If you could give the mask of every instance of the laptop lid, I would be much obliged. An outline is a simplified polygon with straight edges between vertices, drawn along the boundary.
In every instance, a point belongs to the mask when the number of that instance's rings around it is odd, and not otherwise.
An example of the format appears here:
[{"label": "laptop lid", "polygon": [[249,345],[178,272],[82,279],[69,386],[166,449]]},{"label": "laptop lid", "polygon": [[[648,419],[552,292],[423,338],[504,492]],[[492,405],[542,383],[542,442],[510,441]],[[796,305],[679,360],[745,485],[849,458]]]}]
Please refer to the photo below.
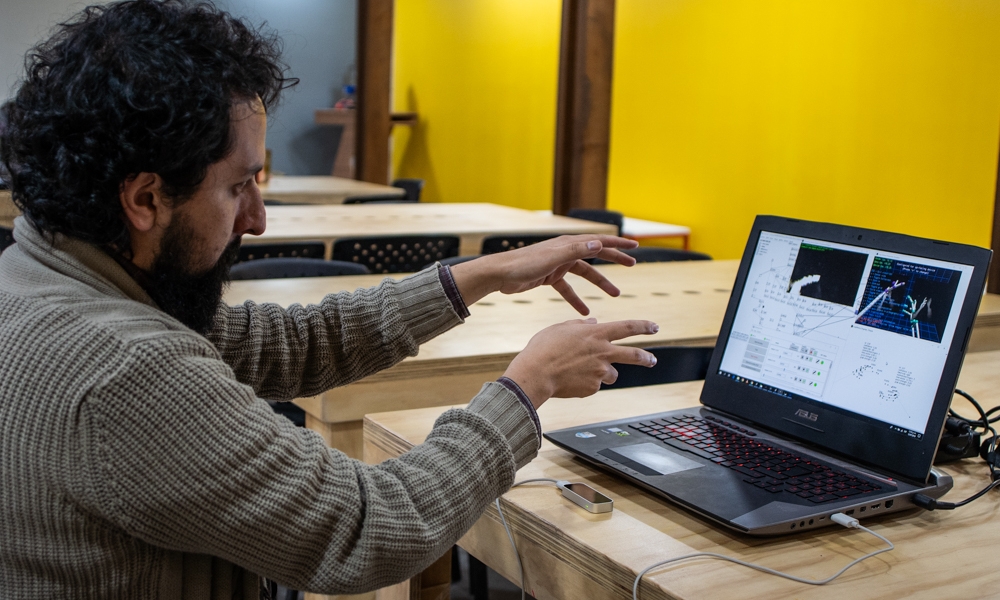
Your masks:
[{"label": "laptop lid", "polygon": [[852,227],[759,215],[751,231],[702,392],[701,402],[788,436],[899,477],[924,482],[929,473],[979,305],[992,252],[986,249]]}]

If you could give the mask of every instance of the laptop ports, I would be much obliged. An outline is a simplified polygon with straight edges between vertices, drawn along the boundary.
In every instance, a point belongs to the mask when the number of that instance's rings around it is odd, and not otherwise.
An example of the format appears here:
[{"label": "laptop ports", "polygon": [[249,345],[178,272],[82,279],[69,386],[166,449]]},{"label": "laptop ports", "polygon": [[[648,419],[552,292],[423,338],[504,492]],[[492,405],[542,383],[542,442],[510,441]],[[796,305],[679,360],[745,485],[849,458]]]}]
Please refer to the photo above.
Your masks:
[{"label": "laptop ports", "polygon": [[885,502],[885,508],[888,509],[892,508],[892,507],[894,504],[894,500],[890,499]]}]

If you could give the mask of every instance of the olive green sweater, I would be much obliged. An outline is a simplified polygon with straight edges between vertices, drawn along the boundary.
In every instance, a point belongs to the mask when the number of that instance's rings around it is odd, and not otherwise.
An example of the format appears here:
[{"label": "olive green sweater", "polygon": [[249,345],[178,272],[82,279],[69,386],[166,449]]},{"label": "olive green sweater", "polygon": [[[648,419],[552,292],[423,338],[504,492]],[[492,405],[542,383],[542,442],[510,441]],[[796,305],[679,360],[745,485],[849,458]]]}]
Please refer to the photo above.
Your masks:
[{"label": "olive green sweater", "polygon": [[20,217],[15,226],[16,243],[0,256],[0,594],[4,598],[257,598],[259,575],[296,588],[323,593],[356,593],[389,585],[414,575],[448,549],[513,481],[514,472],[537,453],[539,434],[527,407],[501,383],[487,383],[466,409],[445,411],[424,443],[399,458],[371,467],[326,447],[321,437],[274,414],[264,399],[283,400],[312,395],[384,369],[417,352],[419,344],[461,323],[434,268],[399,281],[386,280],[374,288],[330,295],[313,307],[246,304],[222,309],[207,340],[158,309],[141,287],[101,249],[61,235],[49,240]]}]

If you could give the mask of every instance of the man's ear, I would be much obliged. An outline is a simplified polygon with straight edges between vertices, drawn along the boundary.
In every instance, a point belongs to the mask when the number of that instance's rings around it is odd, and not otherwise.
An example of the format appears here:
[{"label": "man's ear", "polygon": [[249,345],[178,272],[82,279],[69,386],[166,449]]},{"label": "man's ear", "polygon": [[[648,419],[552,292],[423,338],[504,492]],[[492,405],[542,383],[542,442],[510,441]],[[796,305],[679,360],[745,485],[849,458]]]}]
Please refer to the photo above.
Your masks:
[{"label": "man's ear", "polygon": [[149,232],[158,225],[165,227],[170,222],[171,206],[162,190],[163,179],[155,173],[142,172],[129,178],[123,182],[120,188],[120,200],[129,229],[134,232]]}]

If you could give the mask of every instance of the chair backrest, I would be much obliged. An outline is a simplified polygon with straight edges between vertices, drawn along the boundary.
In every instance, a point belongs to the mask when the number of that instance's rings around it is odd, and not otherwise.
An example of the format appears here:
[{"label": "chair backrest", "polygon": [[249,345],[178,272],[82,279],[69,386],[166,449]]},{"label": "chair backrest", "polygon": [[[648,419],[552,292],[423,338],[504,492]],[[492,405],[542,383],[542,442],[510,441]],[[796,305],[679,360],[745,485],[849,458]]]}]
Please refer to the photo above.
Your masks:
[{"label": "chair backrest", "polygon": [[445,258],[457,256],[459,251],[459,238],[454,236],[393,236],[389,237],[369,237],[343,238],[336,241],[333,247],[332,259],[363,264],[374,273],[403,273],[419,271],[428,265]]},{"label": "chair backrest", "polygon": [[490,236],[483,239],[481,251],[482,254],[492,254],[517,249],[547,240],[558,236],[558,234],[539,234],[541,235],[530,234],[522,235],[516,234],[504,235]]},{"label": "chair backrest", "polygon": [[322,259],[325,255],[325,244],[321,242],[300,242],[302,243],[248,244],[241,246],[237,263],[268,258],[313,258]]},{"label": "chair backrest", "polygon": [[624,214],[614,211],[595,209],[578,209],[571,209],[567,214],[568,217],[614,225],[617,229],[617,233],[620,235],[623,225]]},{"label": "chair backrest", "polygon": [[13,236],[13,230],[4,227],[0,227],[0,252],[7,248],[15,243]]},{"label": "chair backrest", "polygon": [[293,206],[306,205],[306,203],[298,202],[290,202],[281,200],[271,199],[263,199],[263,204],[266,206]]},{"label": "chair backrest", "polygon": [[337,261],[329,261],[313,258],[268,258],[234,264],[230,272],[231,280],[242,280],[333,276],[370,274],[369,270],[363,265],[349,262]]},{"label": "chair backrest", "polygon": [[394,180],[391,185],[398,188],[404,189],[406,192],[406,200],[409,202],[419,202],[425,182],[423,179],[413,178],[400,178]]},{"label": "chair backrest", "polygon": [[376,203],[383,204],[393,204],[412,203],[406,197],[402,197],[390,195],[371,195],[367,196],[345,197],[343,204],[372,204]]},{"label": "chair backrest", "polygon": [[441,259],[439,262],[443,265],[448,266],[452,266],[473,260],[482,256],[480,253],[476,255],[458,256],[454,257]]},{"label": "chair backrest", "polygon": [[[712,256],[702,253],[678,249],[651,247],[639,247],[632,249],[626,249],[622,251],[636,259],[637,263],[656,262],[686,261],[699,260],[712,260]],[[609,264],[609,262],[602,259],[596,259],[593,264]]]},{"label": "chair backrest", "polygon": [[602,384],[601,389],[616,389],[687,381],[700,380],[705,378],[713,351],[713,347],[690,347],[669,346],[661,347],[645,348],[657,357],[657,364],[651,367],[623,364],[614,365],[619,374],[617,381],[612,385]]}]

